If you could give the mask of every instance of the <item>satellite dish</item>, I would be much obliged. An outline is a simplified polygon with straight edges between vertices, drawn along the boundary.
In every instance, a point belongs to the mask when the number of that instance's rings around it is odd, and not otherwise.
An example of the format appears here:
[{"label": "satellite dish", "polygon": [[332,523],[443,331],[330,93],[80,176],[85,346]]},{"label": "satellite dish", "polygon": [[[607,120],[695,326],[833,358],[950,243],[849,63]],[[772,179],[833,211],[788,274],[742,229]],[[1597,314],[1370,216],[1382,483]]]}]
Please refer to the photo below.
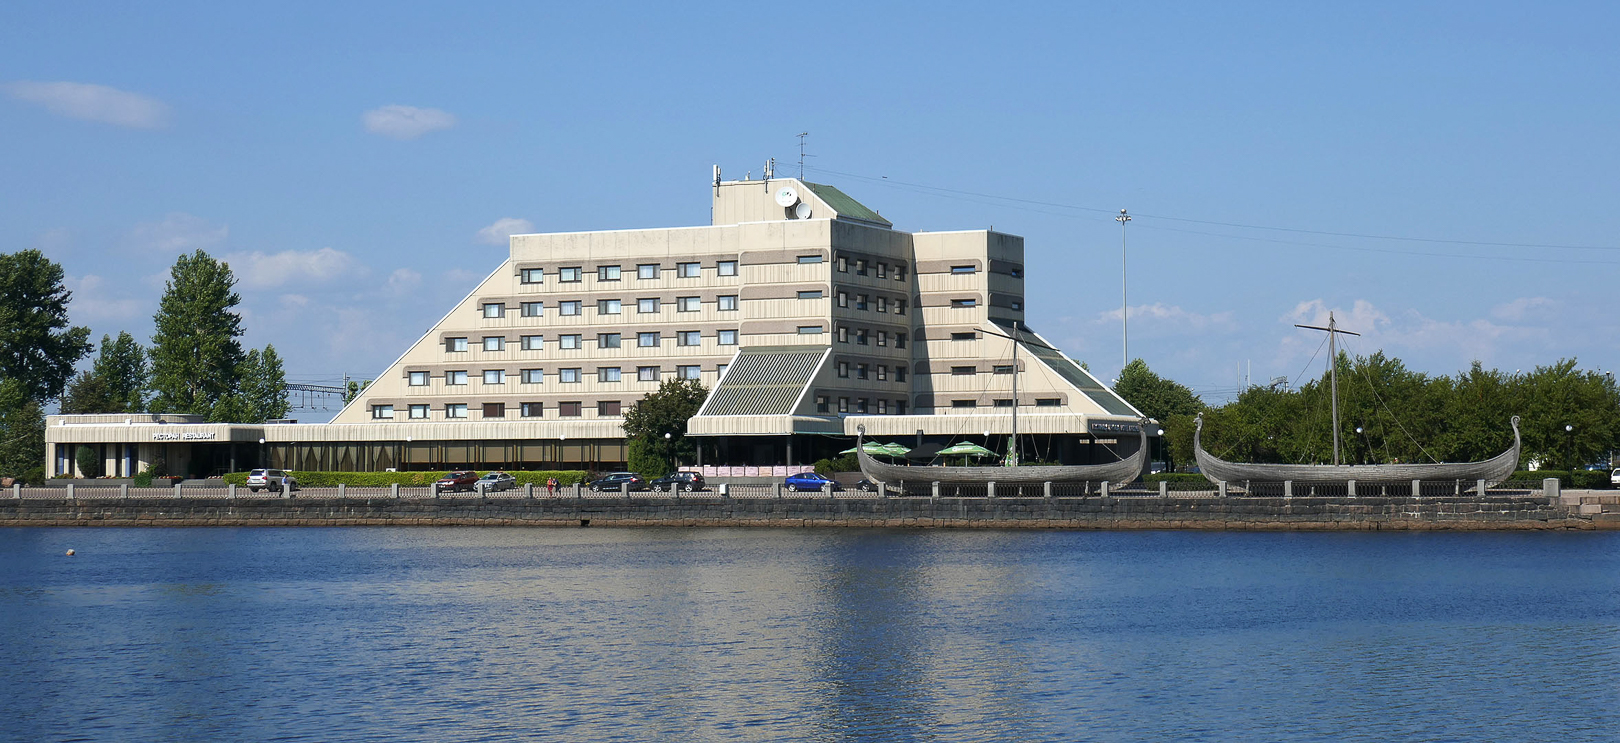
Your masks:
[{"label": "satellite dish", "polygon": [[812,214],[812,210],[811,205],[806,202],[799,202],[794,210],[795,216],[799,219],[809,219]]},{"label": "satellite dish", "polygon": [[776,192],[774,198],[779,205],[785,208],[791,207],[799,202],[799,197],[795,189],[790,186],[785,186]]}]

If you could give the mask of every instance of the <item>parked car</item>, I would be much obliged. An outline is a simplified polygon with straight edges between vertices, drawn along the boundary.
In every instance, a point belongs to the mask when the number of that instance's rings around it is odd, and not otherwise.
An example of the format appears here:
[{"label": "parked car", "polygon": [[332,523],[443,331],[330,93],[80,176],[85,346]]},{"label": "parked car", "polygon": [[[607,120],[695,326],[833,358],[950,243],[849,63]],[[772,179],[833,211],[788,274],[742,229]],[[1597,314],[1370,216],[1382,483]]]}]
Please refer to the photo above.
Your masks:
[{"label": "parked car", "polygon": [[785,479],[784,483],[787,488],[795,492],[820,491],[828,487],[835,492],[839,492],[844,489],[835,481],[813,472],[808,472],[789,476]]},{"label": "parked car", "polygon": [[282,490],[284,485],[287,490],[296,491],[300,489],[299,485],[295,477],[288,471],[276,469],[255,469],[250,471],[245,483],[250,491],[256,493],[261,489]]},{"label": "parked car", "polygon": [[454,471],[436,481],[435,486],[438,492],[446,492],[473,491],[479,478],[477,474],[472,471]]},{"label": "parked car", "polygon": [[1611,474],[1610,478],[1613,485],[1620,486],[1620,469],[1615,469]]},{"label": "parked car", "polygon": [[589,483],[588,488],[593,492],[619,492],[623,486],[628,485],[627,491],[644,491],[648,489],[648,484],[640,475],[630,472],[614,472]]},{"label": "parked car", "polygon": [[688,492],[702,491],[706,489],[706,482],[701,474],[693,472],[674,472],[649,482],[649,487],[656,492],[672,492],[676,490]]},{"label": "parked car", "polygon": [[485,492],[496,492],[510,490],[517,486],[516,478],[508,473],[496,471],[488,473],[477,480],[474,487]]}]

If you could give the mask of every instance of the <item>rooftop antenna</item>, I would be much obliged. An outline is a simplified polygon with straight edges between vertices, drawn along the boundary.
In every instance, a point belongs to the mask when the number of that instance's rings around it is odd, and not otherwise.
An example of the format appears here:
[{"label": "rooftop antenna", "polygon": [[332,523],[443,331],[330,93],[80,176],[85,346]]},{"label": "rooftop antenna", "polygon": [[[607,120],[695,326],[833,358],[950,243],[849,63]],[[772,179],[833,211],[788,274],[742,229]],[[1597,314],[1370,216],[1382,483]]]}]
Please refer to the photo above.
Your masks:
[{"label": "rooftop antenna", "polygon": [[769,158],[766,163],[763,170],[764,180],[771,180],[774,176],[774,168],[775,162],[774,158]]},{"label": "rooftop antenna", "polygon": [[804,161],[806,156],[805,151],[805,140],[809,133],[807,132],[802,132],[796,136],[799,138],[799,160],[798,162],[799,170],[798,176],[801,181],[804,176]]}]

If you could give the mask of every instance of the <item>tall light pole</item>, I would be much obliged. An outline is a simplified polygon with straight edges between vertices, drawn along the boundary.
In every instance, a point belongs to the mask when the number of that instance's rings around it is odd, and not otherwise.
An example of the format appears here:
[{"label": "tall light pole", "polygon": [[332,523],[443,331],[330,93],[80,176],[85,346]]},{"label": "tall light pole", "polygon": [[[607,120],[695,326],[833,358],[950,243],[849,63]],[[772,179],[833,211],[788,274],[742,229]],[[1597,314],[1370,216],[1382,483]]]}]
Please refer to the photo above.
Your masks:
[{"label": "tall light pole", "polygon": [[1126,266],[1126,225],[1131,219],[1126,210],[1121,208],[1119,215],[1114,219],[1121,224],[1122,285],[1122,369],[1129,363],[1128,346],[1128,284]]}]

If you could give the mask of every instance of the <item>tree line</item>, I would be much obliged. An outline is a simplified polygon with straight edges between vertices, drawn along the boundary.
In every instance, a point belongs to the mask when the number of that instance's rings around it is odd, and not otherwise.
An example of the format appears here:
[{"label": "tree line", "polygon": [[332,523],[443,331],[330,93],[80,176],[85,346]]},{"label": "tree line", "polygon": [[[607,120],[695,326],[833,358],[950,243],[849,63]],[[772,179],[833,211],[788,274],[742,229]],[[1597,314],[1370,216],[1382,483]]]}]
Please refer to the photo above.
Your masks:
[{"label": "tree line", "polygon": [[[103,336],[98,347],[92,345],[88,327],[70,325],[68,310],[73,294],[64,286],[64,269],[35,249],[0,255],[0,475],[34,483],[43,479],[45,411],[52,402],[59,402],[61,413],[172,413],[202,415],[210,422],[258,422],[285,417],[289,409],[283,364],[273,345],[245,351],[240,341],[243,331],[235,276],[228,265],[200,250],[179,257],[171,269],[155,320],[150,346],[142,346],[129,332]],[[89,369],[75,371],[94,351]]]},{"label": "tree line", "polygon": [[[1452,376],[1433,376],[1412,370],[1380,351],[1367,356],[1340,355],[1335,361],[1339,380],[1339,430],[1341,461],[1354,464],[1476,461],[1495,456],[1512,445],[1511,416],[1520,415],[1522,440],[1521,467],[1573,470],[1603,461],[1620,446],[1620,391],[1612,374],[1579,369],[1572,358],[1524,372],[1486,369],[1478,362]],[[1210,407],[1183,385],[1158,376],[1139,358],[1123,369],[1115,388],[1125,399],[1164,426],[1167,455],[1176,466],[1193,464],[1194,416],[1204,414],[1202,444],[1206,451],[1231,461],[1270,463],[1331,463],[1333,431],[1329,372],[1296,388],[1252,386],[1224,405]]]}]

